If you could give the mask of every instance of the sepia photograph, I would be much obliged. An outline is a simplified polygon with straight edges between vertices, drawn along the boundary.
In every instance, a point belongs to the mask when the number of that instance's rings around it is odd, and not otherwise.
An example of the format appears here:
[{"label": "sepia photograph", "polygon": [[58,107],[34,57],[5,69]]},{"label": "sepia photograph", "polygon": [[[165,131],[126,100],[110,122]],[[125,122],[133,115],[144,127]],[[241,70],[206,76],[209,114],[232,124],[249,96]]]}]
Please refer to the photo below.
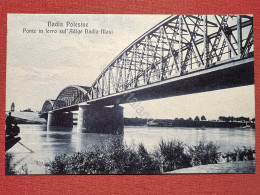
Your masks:
[{"label": "sepia photograph", "polygon": [[69,14],[7,14],[7,32],[5,126],[5,175],[75,175],[95,174],[132,175],[185,174],[246,173],[255,174],[255,100],[253,15],[185,15]]}]

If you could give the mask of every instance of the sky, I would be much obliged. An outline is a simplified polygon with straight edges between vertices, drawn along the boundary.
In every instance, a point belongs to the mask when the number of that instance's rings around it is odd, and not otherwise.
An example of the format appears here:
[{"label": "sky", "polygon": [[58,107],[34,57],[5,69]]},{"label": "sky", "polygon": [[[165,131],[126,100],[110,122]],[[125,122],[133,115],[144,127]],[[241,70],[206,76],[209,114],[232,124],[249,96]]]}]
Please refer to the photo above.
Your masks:
[{"label": "sky", "polygon": [[[120,52],[136,39],[159,22],[168,17],[168,15],[91,15],[85,14],[78,15],[52,14],[8,14],[7,39],[7,65],[6,108],[8,111],[13,101],[17,111],[29,108],[40,111],[45,100],[50,99],[56,99],[60,91],[68,85],[76,85],[91,86],[101,72]],[[141,105],[151,118],[186,118],[205,115],[207,119],[216,119],[220,116],[247,116],[251,118],[255,116],[254,85],[249,86],[227,89],[188,95],[141,102],[136,108],[129,104],[124,104],[124,113],[125,117],[140,117],[137,110]],[[63,34],[59,33],[60,29],[71,28],[66,26],[66,22],[88,23],[88,30],[99,29],[105,29],[112,30],[113,34],[102,35],[98,34]],[[48,22],[59,24],[63,23],[63,27],[57,26],[52,27],[48,26]],[[57,34],[51,33],[46,33],[46,29],[51,30],[57,30]],[[45,33],[38,33],[41,29]],[[86,29],[84,28],[78,27],[77,29]],[[37,33],[33,33],[35,29]]]}]

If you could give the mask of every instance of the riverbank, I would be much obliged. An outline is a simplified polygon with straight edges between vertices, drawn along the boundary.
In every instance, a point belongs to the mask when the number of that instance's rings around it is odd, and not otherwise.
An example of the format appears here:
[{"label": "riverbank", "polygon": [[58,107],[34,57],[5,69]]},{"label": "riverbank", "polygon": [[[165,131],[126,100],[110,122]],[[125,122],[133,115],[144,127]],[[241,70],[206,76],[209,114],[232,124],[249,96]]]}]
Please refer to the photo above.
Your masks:
[{"label": "riverbank", "polygon": [[205,128],[238,128],[243,128],[247,126],[248,127],[255,128],[255,123],[247,122],[241,122],[237,121],[233,122],[215,121],[201,121],[185,120],[181,120],[159,119],[151,120],[147,122],[147,119],[137,118],[125,118],[124,121],[124,125],[127,126],[142,126],[146,125],[154,127],[186,127]]},{"label": "riverbank", "polygon": [[[187,173],[255,173],[255,163],[254,150],[245,148],[243,149],[235,149],[234,152],[223,153],[219,152],[219,146],[211,142],[200,142],[198,145],[188,146],[182,142],[176,140],[168,141],[161,141],[159,145],[152,152],[148,152],[142,143],[135,147],[130,147],[117,140],[113,140],[111,146],[94,147],[90,152],[77,152],[70,156],[64,154],[60,155],[56,155],[54,160],[44,163],[44,165],[50,174],[164,174]],[[220,163],[225,161],[231,163]]]},{"label": "riverbank", "polygon": [[[185,120],[177,119],[179,120],[163,119],[158,119],[152,120],[152,122],[147,123],[147,119],[139,118],[124,118],[124,125],[127,126],[141,126],[162,127],[185,127],[206,128],[238,128],[250,127],[254,129],[255,127],[255,123],[249,122],[241,122],[235,121],[235,122],[213,121],[199,121]],[[17,123],[20,124],[45,124],[46,120],[42,118],[39,118],[38,113],[36,112],[12,112],[12,115]],[[73,124],[77,125],[77,114],[75,113],[73,118]],[[8,114],[8,112],[6,112],[6,117]]]},{"label": "riverbank", "polygon": [[[42,124],[46,123],[45,119],[41,118],[40,119],[37,112],[11,112],[12,117],[13,117],[15,122],[19,125],[20,124]],[[6,116],[7,116],[9,112],[6,112]]]},{"label": "riverbank", "polygon": [[224,163],[216,164],[212,164],[197,166],[186,168],[176,170],[167,172],[164,174],[187,174],[206,173],[255,173],[256,168],[255,167],[255,160],[250,160],[246,161],[240,161]]}]

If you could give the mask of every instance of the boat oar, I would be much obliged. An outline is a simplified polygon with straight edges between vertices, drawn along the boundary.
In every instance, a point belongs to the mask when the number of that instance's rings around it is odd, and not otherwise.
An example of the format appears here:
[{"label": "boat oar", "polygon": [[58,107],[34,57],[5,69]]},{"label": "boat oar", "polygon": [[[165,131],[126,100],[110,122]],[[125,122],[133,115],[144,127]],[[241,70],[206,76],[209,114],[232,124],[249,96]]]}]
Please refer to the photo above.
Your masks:
[{"label": "boat oar", "polygon": [[27,149],[32,153],[34,152],[29,148],[25,146],[25,145],[20,142],[18,142],[18,143]]}]

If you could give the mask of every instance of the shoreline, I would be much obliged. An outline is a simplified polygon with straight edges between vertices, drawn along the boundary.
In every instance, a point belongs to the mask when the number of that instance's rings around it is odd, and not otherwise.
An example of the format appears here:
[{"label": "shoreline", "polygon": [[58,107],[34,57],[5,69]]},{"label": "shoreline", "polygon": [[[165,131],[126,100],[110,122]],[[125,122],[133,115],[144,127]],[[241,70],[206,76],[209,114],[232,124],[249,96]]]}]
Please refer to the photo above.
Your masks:
[{"label": "shoreline", "polygon": [[164,174],[209,174],[215,173],[219,174],[232,173],[240,174],[241,173],[255,174],[256,173],[255,160],[248,160],[246,161],[239,161],[222,163],[214,164],[203,165],[186,168],[180,169],[175,170],[163,173]]},{"label": "shoreline", "polygon": [[197,121],[181,120],[161,119],[155,119],[152,121],[147,122],[147,119],[135,118],[125,118],[124,120],[125,124],[123,125],[128,126],[146,126],[146,125],[150,127],[184,127],[203,128],[251,128],[255,129],[255,123],[243,122],[237,122],[239,121],[234,122],[214,121]]},{"label": "shoreline", "polygon": [[[151,125],[144,123],[136,123],[128,122],[123,126],[138,126],[157,127],[176,127],[195,128],[233,128],[250,129],[255,129],[255,124],[253,123],[249,123],[240,122],[242,123],[232,122],[224,122],[204,121],[191,121],[194,123],[189,122],[189,123],[165,123],[151,124]],[[14,119],[17,123],[18,125],[21,124],[46,124],[46,122],[34,121],[20,118],[14,117]],[[74,122],[73,125],[77,125],[78,124]],[[154,120],[157,121],[159,120]]]},{"label": "shoreline", "polygon": [[21,124],[46,124],[43,122],[37,121],[33,121],[25,119],[14,117],[14,119],[17,123],[18,125]]},{"label": "shoreline", "polygon": [[[153,119],[135,118],[129,118],[125,117],[124,120],[124,126],[138,126],[159,127],[179,127],[206,128],[236,128],[255,129],[255,123],[247,121],[236,121],[232,122],[220,121],[211,121],[203,120],[197,121],[191,120],[177,119],[179,120],[173,119],[157,119],[151,120]],[[38,113],[34,112],[14,112],[13,115],[14,119],[17,123],[18,124],[46,124],[46,121],[38,117]],[[77,118],[73,118],[73,125],[77,125]]]}]

